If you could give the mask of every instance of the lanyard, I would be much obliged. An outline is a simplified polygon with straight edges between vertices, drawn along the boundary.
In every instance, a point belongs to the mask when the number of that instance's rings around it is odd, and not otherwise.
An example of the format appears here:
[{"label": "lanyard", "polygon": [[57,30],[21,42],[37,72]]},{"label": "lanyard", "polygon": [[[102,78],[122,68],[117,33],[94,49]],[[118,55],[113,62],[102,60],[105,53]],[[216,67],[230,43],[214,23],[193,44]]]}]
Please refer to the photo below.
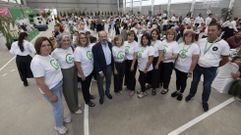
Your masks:
[{"label": "lanyard", "polygon": [[206,54],[213,45],[215,43],[218,41],[218,37],[209,47],[207,47],[208,43],[208,39],[206,42],[204,50],[204,56]]}]

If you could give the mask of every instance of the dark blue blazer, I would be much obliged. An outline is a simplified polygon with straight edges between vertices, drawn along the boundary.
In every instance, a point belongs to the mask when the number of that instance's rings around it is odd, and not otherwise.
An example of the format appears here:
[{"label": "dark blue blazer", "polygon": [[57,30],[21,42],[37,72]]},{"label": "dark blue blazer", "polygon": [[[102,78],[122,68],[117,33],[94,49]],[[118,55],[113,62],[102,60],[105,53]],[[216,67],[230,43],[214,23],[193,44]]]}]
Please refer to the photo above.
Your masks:
[{"label": "dark blue blazer", "polygon": [[[93,56],[94,62],[94,68],[97,74],[98,73],[101,71],[103,71],[104,75],[106,73],[106,69],[107,67],[105,58],[101,43],[99,42],[95,44],[92,49]],[[112,70],[114,66],[114,60],[112,50],[112,45],[109,41],[108,44],[108,45],[111,52],[111,58],[112,56],[111,60],[112,58],[111,62]]]}]

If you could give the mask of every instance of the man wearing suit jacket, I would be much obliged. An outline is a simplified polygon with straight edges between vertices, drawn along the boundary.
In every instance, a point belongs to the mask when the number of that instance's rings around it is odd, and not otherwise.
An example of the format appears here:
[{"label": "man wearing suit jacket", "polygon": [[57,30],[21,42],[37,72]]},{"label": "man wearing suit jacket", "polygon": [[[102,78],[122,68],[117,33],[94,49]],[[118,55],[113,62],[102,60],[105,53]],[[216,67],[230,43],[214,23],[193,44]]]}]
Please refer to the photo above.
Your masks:
[{"label": "man wearing suit jacket", "polygon": [[[112,95],[110,93],[110,89],[112,72],[113,64],[114,62],[112,52],[112,45],[107,39],[107,34],[105,31],[100,31],[99,34],[98,32],[99,42],[94,45],[92,49],[93,54],[95,71],[97,75],[97,81],[99,96],[100,96],[99,103],[102,104],[103,104],[104,100],[104,95],[105,95],[110,99],[112,99]],[[105,77],[106,83],[106,87],[104,92],[103,81]]]}]

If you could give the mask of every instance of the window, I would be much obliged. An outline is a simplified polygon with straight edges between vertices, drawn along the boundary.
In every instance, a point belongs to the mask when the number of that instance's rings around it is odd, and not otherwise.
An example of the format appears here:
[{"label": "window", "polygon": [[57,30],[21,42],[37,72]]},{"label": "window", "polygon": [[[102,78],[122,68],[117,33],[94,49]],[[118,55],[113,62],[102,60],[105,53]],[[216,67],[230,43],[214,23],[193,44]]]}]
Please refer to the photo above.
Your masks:
[{"label": "window", "polygon": [[21,0],[0,0],[1,1],[3,1],[8,2],[21,4]]},{"label": "window", "polygon": [[[133,7],[137,7],[141,5],[140,4],[141,0],[127,0],[123,0],[123,3],[126,2],[126,7],[131,7],[132,1],[133,1]],[[180,3],[192,3],[192,0],[171,0],[171,4]],[[168,4],[168,0],[154,0],[154,5],[161,5]],[[152,0],[142,0],[142,6],[151,6],[152,2]],[[207,2],[218,1],[220,0],[196,0],[196,2]]]}]

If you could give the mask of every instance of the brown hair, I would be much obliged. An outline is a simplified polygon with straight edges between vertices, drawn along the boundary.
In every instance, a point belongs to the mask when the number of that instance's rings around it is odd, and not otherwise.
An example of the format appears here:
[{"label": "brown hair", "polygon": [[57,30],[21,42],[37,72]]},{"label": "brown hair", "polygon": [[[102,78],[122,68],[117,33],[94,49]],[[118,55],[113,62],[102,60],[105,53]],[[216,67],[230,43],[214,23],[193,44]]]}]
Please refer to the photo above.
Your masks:
[{"label": "brown hair", "polygon": [[221,26],[217,21],[216,19],[212,19],[212,20],[208,26],[215,26],[219,29],[217,30],[221,30]]},{"label": "brown hair", "polygon": [[186,45],[185,37],[189,35],[193,36],[192,37],[192,39],[191,43],[195,42],[195,36],[196,36],[194,32],[191,30],[186,30],[184,33],[183,37],[183,41]]},{"label": "brown hair", "polygon": [[152,45],[151,44],[151,38],[149,34],[148,33],[144,33],[141,37],[141,46],[145,45],[143,43],[143,38],[146,37],[148,41],[148,46]]},{"label": "brown hair", "polygon": [[174,41],[175,41],[177,34],[175,29],[172,28],[168,30],[167,29],[166,36],[170,34],[174,34],[173,42]]},{"label": "brown hair", "polygon": [[78,40],[78,45],[82,47],[85,47],[89,45],[89,40],[87,38],[87,34],[83,32],[80,32],[79,35],[79,39],[81,35],[84,35],[85,36],[87,41],[86,45],[82,45],[80,44],[80,40]]},{"label": "brown hair", "polygon": [[[151,35],[153,32],[156,32],[158,36],[157,39],[160,40],[160,33],[158,29],[154,29],[151,31]],[[152,36],[151,37],[152,39]]]},{"label": "brown hair", "polygon": [[48,41],[51,46],[52,49],[53,47],[53,45],[52,45],[50,40],[46,37],[40,37],[36,39],[34,46],[37,54],[41,54],[40,50],[41,48],[41,46],[44,41]]},{"label": "brown hair", "polygon": [[133,34],[134,36],[134,40],[137,41],[138,41],[138,39],[136,34],[134,30],[130,30],[127,34],[129,36]]},{"label": "brown hair", "polygon": [[241,56],[234,56],[231,61],[232,62],[236,61],[237,59],[241,59]]},{"label": "brown hair", "polygon": [[112,39],[112,43],[115,47],[116,45],[116,41],[120,39],[122,40],[122,46],[124,42],[124,41],[122,37],[120,36],[115,36],[113,40]]}]

